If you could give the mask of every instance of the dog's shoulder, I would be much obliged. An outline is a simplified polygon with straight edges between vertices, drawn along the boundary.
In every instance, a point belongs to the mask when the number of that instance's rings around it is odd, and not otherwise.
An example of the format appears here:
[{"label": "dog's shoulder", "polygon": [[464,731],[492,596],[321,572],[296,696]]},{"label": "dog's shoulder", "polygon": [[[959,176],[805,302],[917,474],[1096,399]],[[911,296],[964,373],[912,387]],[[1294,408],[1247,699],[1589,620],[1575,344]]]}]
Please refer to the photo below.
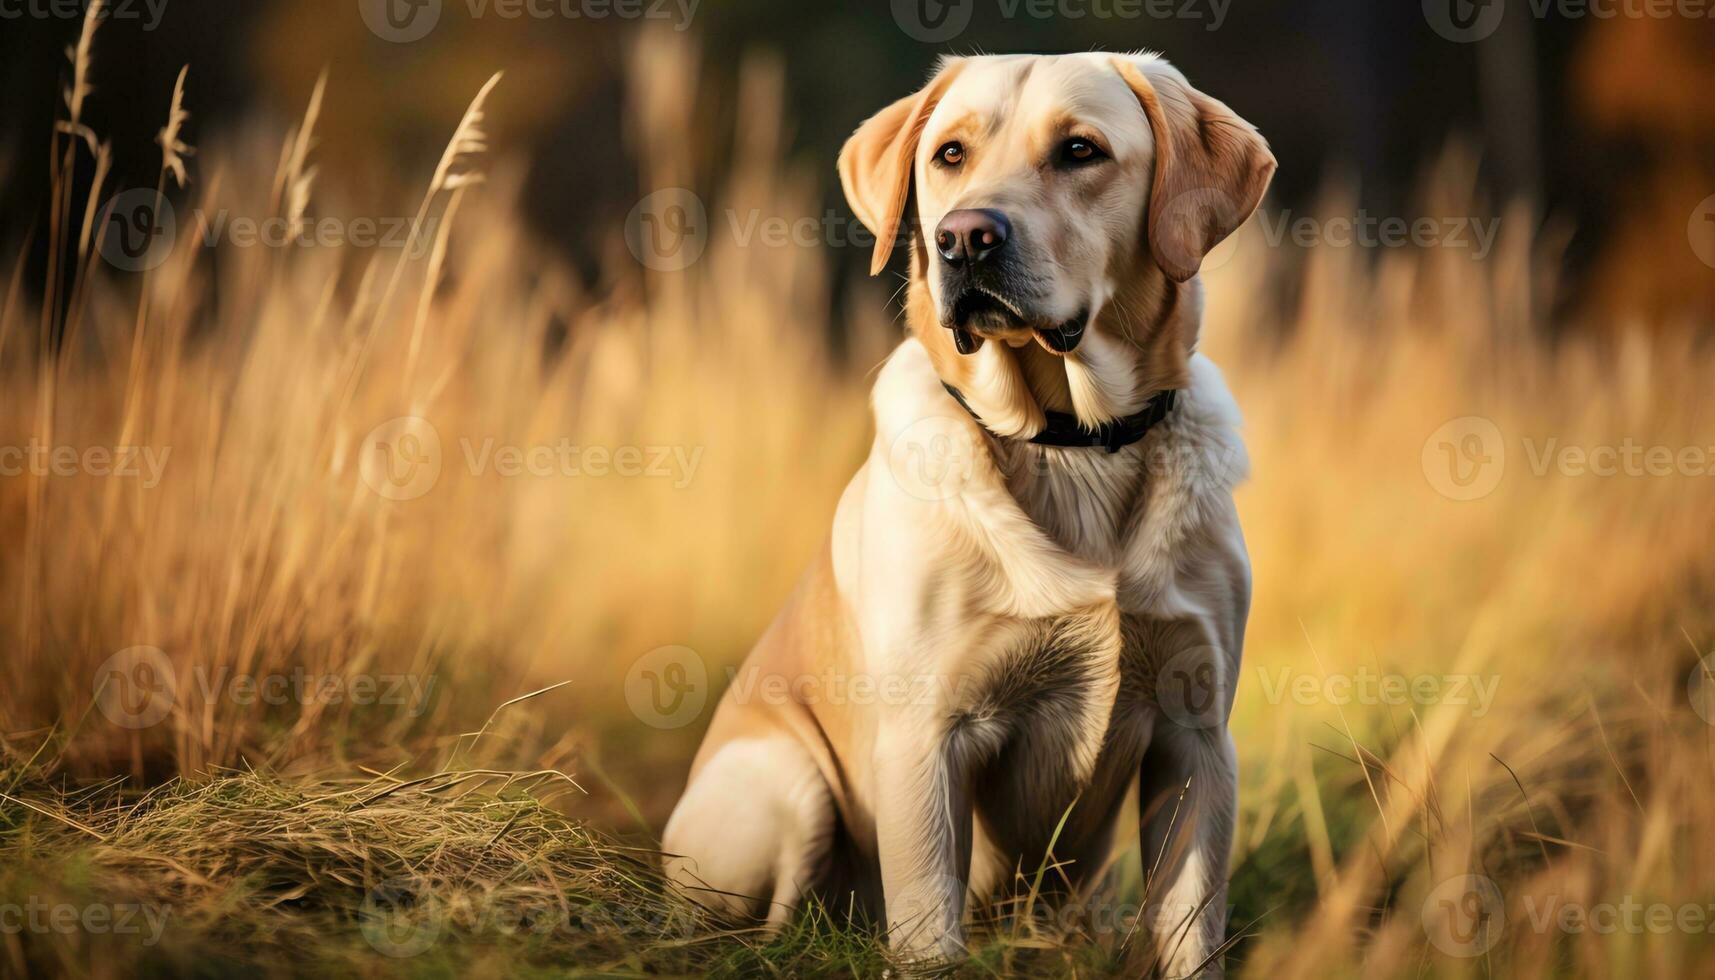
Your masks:
[{"label": "dog's shoulder", "polygon": [[1242,416],[1216,364],[1199,354],[1191,362],[1191,384],[1180,395],[1175,413],[1144,442],[1147,488],[1126,544],[1120,587],[1122,607],[1128,612],[1168,618],[1187,616],[1212,619],[1224,641],[1240,638],[1250,590],[1249,560],[1232,493],[1249,474],[1249,458],[1241,434]]},{"label": "dog's shoulder", "polygon": [[1194,354],[1190,360],[1190,383],[1178,397],[1177,411],[1170,416],[1161,436],[1161,447],[1170,449],[1170,461],[1179,464],[1163,471],[1163,478],[1182,483],[1188,493],[1227,496],[1250,474],[1250,457],[1242,437],[1243,416],[1220,368],[1203,354]]},{"label": "dog's shoulder", "polygon": [[945,419],[975,431],[975,423],[950,397],[933,367],[927,349],[915,338],[906,338],[890,355],[879,370],[871,394],[871,406],[878,441],[891,445],[914,427],[921,428],[925,420]]}]

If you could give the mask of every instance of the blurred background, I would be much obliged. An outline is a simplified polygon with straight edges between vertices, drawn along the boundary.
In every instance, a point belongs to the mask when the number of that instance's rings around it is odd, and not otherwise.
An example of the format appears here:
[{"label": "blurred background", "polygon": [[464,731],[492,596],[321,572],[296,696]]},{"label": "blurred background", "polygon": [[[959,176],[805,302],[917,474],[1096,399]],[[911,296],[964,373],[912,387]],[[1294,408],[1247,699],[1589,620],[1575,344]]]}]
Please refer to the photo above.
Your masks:
[{"label": "blurred background", "polygon": [[[1542,900],[1704,902],[1715,890],[1715,552],[1715,101],[1715,24],[1702,4],[1327,0],[902,0],[838,3],[752,0],[119,0],[79,59],[79,5],[0,1],[0,447],[142,447],[158,454],[158,480],[27,467],[0,473],[0,761],[61,779],[204,780],[230,766],[287,777],[477,765],[574,773],[587,793],[554,801],[579,820],[647,840],[664,824],[721,689],[824,539],[836,499],[872,441],[865,400],[873,370],[898,341],[899,263],[878,279],[833,175],[839,145],[865,117],[921,84],[940,53],[1157,48],[1271,139],[1281,170],[1261,213],[1209,259],[1203,348],[1222,366],[1245,414],[1254,476],[1238,493],[1256,591],[1233,722],[1244,774],[1231,896],[1247,974],[1270,976],[1472,974],[1707,975],[1707,935],[1687,930],[1611,935],[1527,927]],[[1425,917],[1449,882],[1479,872],[1513,924],[1497,946],[1452,942]],[[109,250],[100,205],[127,188],[153,198],[160,186],[179,223],[150,261]],[[349,683],[404,678],[403,699],[239,698],[230,679],[300,675]],[[493,452],[563,446],[639,454],[642,472],[504,472]],[[244,241],[240,217],[350,232],[342,243]],[[183,94],[186,185],[164,175],[160,132],[187,64]],[[1423,697],[1335,696],[1378,676],[1430,683]],[[394,241],[357,242],[359,220],[405,227]],[[1135,850],[1113,872],[1119,894],[1138,893]]]},{"label": "blurred background", "polygon": [[[599,285],[613,229],[642,195],[647,166],[628,118],[624,76],[629,40],[648,27],[682,30],[698,39],[703,57],[684,99],[695,108],[686,137],[707,145],[731,131],[732,91],[746,56],[770,57],[781,71],[784,150],[822,182],[823,205],[843,213],[831,161],[856,122],[922,82],[939,53],[1159,49],[1202,87],[1240,109],[1269,138],[1282,165],[1268,206],[1303,211],[1334,180],[1351,189],[1356,206],[1381,215],[1407,215],[1431,162],[1452,144],[1478,152],[1480,184],[1500,200],[1528,200],[1537,219],[1565,230],[1567,271],[1557,308],[1614,323],[1644,312],[1658,319],[1715,309],[1708,268],[1683,248],[1635,261],[1659,235],[1680,235],[1715,181],[1714,18],[1601,15],[1630,8],[1620,2],[1552,5],[1454,0],[1369,4],[1332,0],[1057,0],[909,0],[811,4],[780,0],[636,0],[635,11],[594,3],[565,17],[561,0],[538,0],[503,17],[507,1],[435,0],[435,27],[420,39],[400,44],[367,30],[355,0],[131,0],[113,22],[96,82],[103,96],[91,112],[114,141],[118,175],[152,176],[150,142],[179,66],[194,64],[189,90],[200,132],[290,122],[324,68],[341,98],[325,107],[320,154],[361,197],[385,193],[400,170],[438,151],[446,121],[497,66],[506,66],[519,97],[497,99],[492,120],[497,143],[531,163],[524,189],[533,230],[574,260],[588,285]],[[51,121],[69,20],[16,17],[0,30],[0,133],[18,176],[0,198],[6,234],[29,226],[31,191],[45,179],[43,154],[18,151]],[[718,182],[716,151],[687,180]],[[834,256],[849,271],[862,265],[849,249]],[[1468,33],[1456,28],[1461,11],[1477,19]]]}]

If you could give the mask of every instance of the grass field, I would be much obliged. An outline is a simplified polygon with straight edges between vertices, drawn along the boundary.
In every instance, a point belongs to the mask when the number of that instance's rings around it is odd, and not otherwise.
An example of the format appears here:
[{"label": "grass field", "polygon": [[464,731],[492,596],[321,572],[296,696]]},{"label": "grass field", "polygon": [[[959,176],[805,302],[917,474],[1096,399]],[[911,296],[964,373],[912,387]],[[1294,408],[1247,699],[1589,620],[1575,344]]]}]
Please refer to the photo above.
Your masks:
[{"label": "grass field", "polygon": [[[484,138],[481,103],[529,94],[485,88],[440,162],[422,161],[422,199],[353,203],[314,164],[314,104],[298,130],[269,138],[203,133],[187,187],[162,169],[177,233],[151,269],[106,260],[107,153],[81,117],[83,79],[100,37],[79,54],[39,234],[54,257],[40,282],[18,253],[0,306],[0,447],[42,447],[0,478],[0,793],[0,973],[87,975],[269,973],[874,975],[888,966],[874,936],[816,915],[774,938],[710,923],[658,881],[649,845],[670,811],[713,698],[669,723],[637,704],[639,663],[664,646],[688,648],[716,694],[823,537],[839,489],[866,452],[866,376],[899,336],[887,300],[896,280],[856,283],[836,311],[831,244],[741,240],[731,216],[816,216],[832,161],[787,159],[775,128],[780,83],[763,62],[743,73],[728,159],[674,137],[691,129],[668,91],[696,69],[682,42],[645,41],[631,99],[645,188],[701,187],[705,230],[683,269],[635,261],[615,226],[610,291],[591,296],[519,220],[517,165]],[[1255,220],[1211,262],[1205,344],[1245,409],[1254,474],[1238,498],[1255,567],[1255,600],[1233,723],[1243,774],[1233,867],[1230,970],[1244,976],[1715,976],[1714,693],[1700,665],[1715,643],[1715,432],[1705,323],[1549,324],[1560,245],[1525,207],[1485,207],[1468,157],[1454,152],[1429,171],[1421,213],[1499,217],[1494,250],[1277,244]],[[1090,906],[1062,916],[1022,903],[983,923],[966,975],[1092,975],[1142,969],[1132,930],[1141,873],[1134,847]],[[233,218],[275,219],[289,234],[333,220],[345,243],[246,244]],[[401,215],[402,237],[365,246],[356,219]],[[120,447],[138,447],[134,474],[113,473]],[[1353,209],[1335,188],[1323,217]]]}]

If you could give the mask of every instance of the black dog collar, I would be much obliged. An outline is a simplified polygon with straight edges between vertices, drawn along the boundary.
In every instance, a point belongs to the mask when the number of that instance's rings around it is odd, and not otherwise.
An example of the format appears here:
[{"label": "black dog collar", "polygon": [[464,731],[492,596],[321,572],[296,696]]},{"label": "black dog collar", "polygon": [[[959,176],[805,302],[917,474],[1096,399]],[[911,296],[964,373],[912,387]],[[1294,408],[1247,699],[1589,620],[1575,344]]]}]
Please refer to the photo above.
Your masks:
[{"label": "black dog collar", "polygon": [[[1066,448],[1105,448],[1110,454],[1139,441],[1155,426],[1164,420],[1176,404],[1178,391],[1169,389],[1158,393],[1143,411],[1104,423],[1093,430],[1083,426],[1073,414],[1045,410],[1047,424],[1043,430],[1028,441],[1038,445]],[[971,407],[958,389],[942,382],[950,395],[981,425],[982,419]]]}]

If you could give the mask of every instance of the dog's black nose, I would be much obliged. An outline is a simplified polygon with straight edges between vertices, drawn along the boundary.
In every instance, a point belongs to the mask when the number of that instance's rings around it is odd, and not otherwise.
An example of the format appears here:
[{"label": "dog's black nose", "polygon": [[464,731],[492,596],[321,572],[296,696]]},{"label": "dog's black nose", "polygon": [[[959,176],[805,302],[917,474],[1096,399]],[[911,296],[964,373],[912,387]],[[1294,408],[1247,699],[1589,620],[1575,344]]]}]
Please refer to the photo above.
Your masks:
[{"label": "dog's black nose", "polygon": [[1011,236],[1010,224],[1004,213],[991,209],[963,209],[949,212],[937,226],[935,241],[938,252],[948,264],[957,267],[968,261],[973,265],[980,264],[1002,250]]}]

